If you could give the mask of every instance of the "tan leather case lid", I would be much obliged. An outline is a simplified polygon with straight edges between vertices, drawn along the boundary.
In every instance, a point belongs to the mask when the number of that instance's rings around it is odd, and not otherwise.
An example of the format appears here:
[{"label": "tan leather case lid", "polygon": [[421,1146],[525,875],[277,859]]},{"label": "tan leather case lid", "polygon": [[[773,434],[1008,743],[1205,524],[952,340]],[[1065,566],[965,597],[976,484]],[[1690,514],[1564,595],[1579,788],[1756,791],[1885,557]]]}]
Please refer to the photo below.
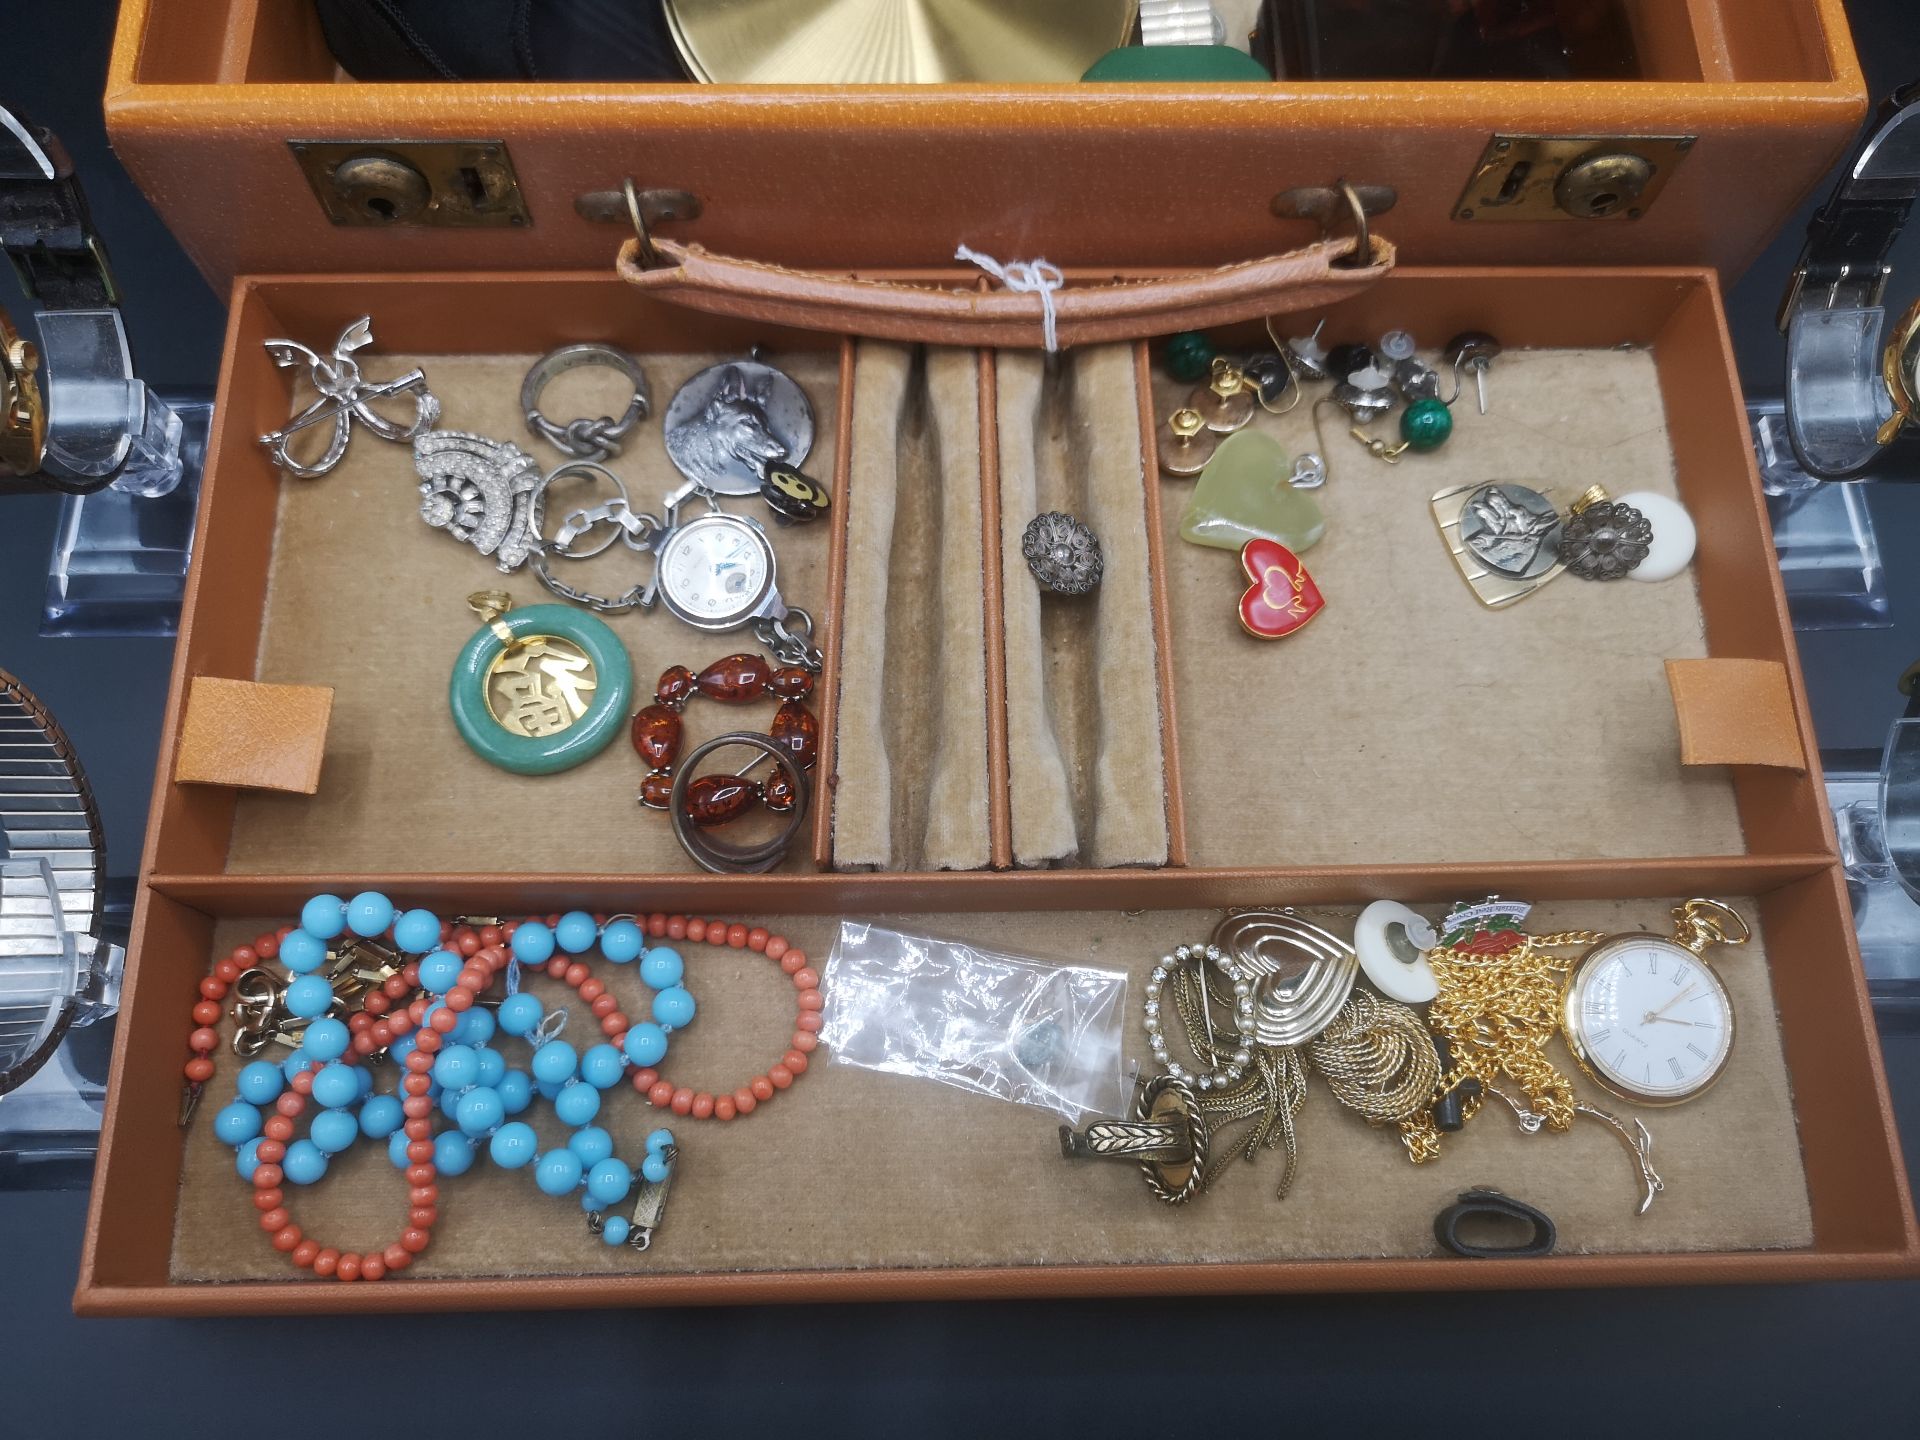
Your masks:
[{"label": "tan leather case lid", "polygon": [[[628,227],[583,220],[575,201],[622,184],[692,193],[703,213],[662,233],[721,253],[815,269],[918,267],[948,263],[959,242],[998,256],[1074,266],[1182,267],[1239,262],[1313,239],[1313,221],[1277,219],[1272,202],[1285,191],[1344,180],[1398,191],[1389,229],[1411,263],[1712,264],[1733,275],[1760,252],[1855,135],[1868,106],[1842,0],[1631,0],[1640,80],[1482,83],[1289,79],[1286,83],[772,87],[564,82],[352,83],[337,73],[311,5],[280,0],[124,0],[104,105],[116,154],[203,271],[219,286],[239,274],[608,266]],[[330,224],[287,146],[293,140],[382,144],[436,139],[506,143],[531,223],[468,230]],[[1685,160],[1641,218],[1460,221],[1455,212],[1495,136],[1691,137]]]}]

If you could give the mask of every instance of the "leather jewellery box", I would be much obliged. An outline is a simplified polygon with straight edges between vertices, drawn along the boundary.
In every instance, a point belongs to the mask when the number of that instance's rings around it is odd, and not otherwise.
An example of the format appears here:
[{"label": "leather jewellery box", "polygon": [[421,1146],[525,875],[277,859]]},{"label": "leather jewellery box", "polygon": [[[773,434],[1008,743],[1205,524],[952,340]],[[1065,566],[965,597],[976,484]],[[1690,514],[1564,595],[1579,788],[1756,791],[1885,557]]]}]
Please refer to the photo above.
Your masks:
[{"label": "leather jewellery box", "polygon": [[[1664,221],[1542,223],[1508,241],[1424,210],[1418,147],[1389,118],[1349,139],[1404,183],[1392,273],[1315,292],[1280,334],[1493,331],[1507,350],[1445,449],[1386,468],[1328,425],[1327,536],[1307,557],[1327,610],[1284,643],[1255,642],[1234,621],[1234,558],[1179,539],[1185,491],[1157,477],[1157,424],[1179,395],[1156,342],[1098,336],[1057,356],[935,328],[936,344],[698,308],[613,259],[620,234],[539,196],[526,235],[324,225],[305,182],[262,181],[260,219],[221,239],[170,211],[215,279],[239,268],[137,910],[77,1305],[86,1314],[229,1314],[1030,1295],[1264,1292],[1760,1282],[1914,1274],[1920,1248],[1728,339],[1712,259],[1743,259],[1842,141],[1862,106],[1837,4],[1782,4],[1765,41],[1691,0],[1684,31],[1695,74],[1635,91],[1639,130],[1697,103],[1702,139],[1660,207],[1707,161],[1708,111],[1728,146],[1764,114],[1806,172],[1735,236]],[[1718,896],[1753,921],[1755,943],[1717,965],[1740,1015],[1740,1049],[1710,1095],[1650,1116],[1669,1193],[1636,1217],[1619,1145],[1598,1127],[1528,1139],[1490,1110],[1422,1167],[1320,1093],[1303,1110],[1298,1181],[1282,1202],[1264,1160],[1180,1212],[1153,1203],[1131,1167],[1065,1165],[1048,1114],[827,1062],[766,1113],[703,1131],[651,1252],[586,1245],[577,1213],[484,1166],[449,1186],[448,1223],[410,1273],[373,1286],[314,1283],[264,1244],[225,1146],[178,1121],[184,1019],[211,962],[321,893],[372,889],[445,914],[647,909],[754,918],[824,960],[841,916],[1128,970],[1137,986],[1170,945],[1205,935],[1224,907],[1293,904],[1334,924],[1383,896],[1431,908],[1492,893],[1538,902],[1534,929],[1656,930],[1683,897]],[[765,876],[701,875],[632,797],[643,770],[623,745],[568,774],[530,779],[490,769],[461,745],[446,715],[446,669],[474,622],[462,598],[497,578],[472,553],[421,528],[407,448],[362,438],[329,477],[283,479],[255,439],[288,418],[290,386],[261,345],[283,335],[321,346],[361,314],[374,316],[373,374],[423,367],[451,425],[525,442],[518,385],[532,359],[564,342],[606,340],[635,354],[662,398],[702,366],[759,346],[806,389],[820,424],[808,466],[834,493],[828,519],[778,535],[782,593],[820,618],[822,759],[809,839]],[[336,85],[312,34],[270,5],[131,2],[110,97],[121,146],[158,199],[216,153],[290,167],[284,140],[375,135],[419,88]],[[669,90],[612,86],[609,102],[649,134],[562,104],[531,125],[532,87],[434,87],[433,126],[505,138],[517,155],[564,154],[576,190],[604,190],[675,143],[702,212],[661,236],[977,296],[1038,331],[1038,297],[987,296],[977,271],[930,268],[962,238],[888,198],[840,227],[829,192],[788,192],[774,248],[755,247],[734,206],[774,203],[731,169],[727,203],[695,173],[729,149],[679,132]],[[1490,474],[1675,495],[1700,528],[1692,570],[1662,585],[1554,585],[1509,611],[1482,610],[1435,532],[1428,495]],[[195,679],[332,689],[317,788],[243,789],[175,780]],[[1293,244],[1266,203],[1299,135],[1280,138],[1256,196],[1213,179],[1195,191],[1193,250],[1166,224],[1066,276],[1066,297]],[[676,1066],[714,1077],[757,1063],[788,1002],[761,958],[700,949],[703,1019],[676,1040]],[[1540,1259],[1441,1259],[1432,1217],[1473,1183],[1507,1186],[1555,1218],[1560,1249]],[[1019,553],[1020,527],[1043,509],[1072,510],[1102,535],[1107,574],[1092,597],[1040,599]],[[1090,258],[1124,230],[1008,187],[971,197],[984,233],[1022,237],[1018,252]],[[401,1183],[370,1146],[302,1202],[318,1226],[379,1233]],[[1082,116],[1048,146],[1068,187],[1118,153],[1098,96],[1053,92],[1028,120]],[[640,679],[735,648],[652,614],[614,617]],[[616,464],[638,497],[673,482],[654,420]],[[941,90],[918,97],[932,139],[963,153],[956,125],[993,96]],[[1253,421],[1292,452],[1315,446],[1306,407]],[[1206,329],[1231,354],[1265,343],[1253,313]],[[1198,91],[1154,97],[1202,130],[1220,123]],[[657,1117],[629,1095],[616,1134],[643,1135]],[[171,139],[143,94],[177,87]],[[569,403],[617,402],[582,371]],[[1251,198],[1259,227],[1220,217]]]}]

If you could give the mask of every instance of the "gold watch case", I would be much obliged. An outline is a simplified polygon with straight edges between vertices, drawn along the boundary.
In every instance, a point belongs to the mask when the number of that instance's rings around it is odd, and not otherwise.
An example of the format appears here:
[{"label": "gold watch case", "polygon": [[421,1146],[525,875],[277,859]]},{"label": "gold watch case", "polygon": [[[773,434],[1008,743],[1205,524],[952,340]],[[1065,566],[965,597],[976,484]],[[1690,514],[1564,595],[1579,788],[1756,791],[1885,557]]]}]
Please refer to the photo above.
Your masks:
[{"label": "gold watch case", "polygon": [[1884,349],[1882,359],[1882,375],[1892,407],[1892,413],[1876,434],[1876,442],[1883,446],[1890,444],[1904,428],[1920,419],[1920,302],[1915,302],[1898,321]]},{"label": "gold watch case", "polygon": [[34,474],[41,468],[46,434],[45,408],[36,375],[40,363],[37,347],[18,333],[4,309],[0,309],[0,475],[20,477]]},{"label": "gold watch case", "polygon": [[[1562,992],[1561,1027],[1567,1046],[1588,1078],[1614,1097],[1638,1106],[1668,1108],[1695,1100],[1712,1088],[1730,1067],[1738,1039],[1737,1015],[1729,991],[1703,955],[1674,939],[1645,932],[1630,932],[1607,936],[1586,951],[1572,967]],[[1698,1086],[1678,1095],[1650,1092],[1603,1071],[1593,1056],[1584,1029],[1582,1005],[1586,982],[1612,952],[1627,945],[1659,948],[1696,967],[1719,998],[1726,1020],[1728,1036],[1726,1046],[1716,1067]]]}]

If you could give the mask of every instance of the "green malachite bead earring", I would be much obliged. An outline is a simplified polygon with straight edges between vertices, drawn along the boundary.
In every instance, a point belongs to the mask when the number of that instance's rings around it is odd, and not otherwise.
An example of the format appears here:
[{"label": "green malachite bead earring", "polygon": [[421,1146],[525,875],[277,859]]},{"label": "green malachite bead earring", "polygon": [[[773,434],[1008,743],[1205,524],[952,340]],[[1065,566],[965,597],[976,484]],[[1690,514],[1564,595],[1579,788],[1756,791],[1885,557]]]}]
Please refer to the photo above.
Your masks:
[{"label": "green malachite bead earring", "polygon": [[1424,398],[1409,404],[1400,417],[1400,433],[1407,446],[1417,452],[1430,452],[1440,447],[1452,435],[1453,419],[1449,407],[1438,398]]},{"label": "green malachite bead earring", "polygon": [[1212,343],[1201,332],[1189,331],[1176,334],[1169,338],[1166,347],[1166,364],[1171,377],[1183,383],[1193,384],[1207,377],[1217,352]]},{"label": "green malachite bead earring", "polygon": [[471,596],[468,603],[485,622],[462,649],[449,682],[449,701],[456,728],[473,751],[491,764],[521,775],[551,774],[571,768],[599,753],[622,728],[632,692],[632,672],[628,656],[614,631],[595,615],[553,603],[512,610],[508,596],[493,590]]}]

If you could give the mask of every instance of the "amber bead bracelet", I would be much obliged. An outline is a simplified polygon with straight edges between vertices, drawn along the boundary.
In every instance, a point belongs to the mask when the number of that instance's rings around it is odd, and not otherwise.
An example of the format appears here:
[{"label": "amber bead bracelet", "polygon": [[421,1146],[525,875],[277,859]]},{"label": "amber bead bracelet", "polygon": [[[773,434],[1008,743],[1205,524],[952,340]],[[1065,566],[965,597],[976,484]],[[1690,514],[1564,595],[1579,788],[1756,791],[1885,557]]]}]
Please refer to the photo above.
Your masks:
[{"label": "amber bead bracelet", "polygon": [[[653,703],[636,712],[631,723],[631,742],[637,754],[650,768],[640,788],[640,802],[650,809],[667,810],[673,788],[673,767],[681,752],[684,706],[695,694],[729,705],[749,704],[770,694],[781,700],[767,737],[790,754],[800,771],[811,771],[818,758],[818,722],[804,702],[815,685],[813,673],[800,666],[775,667],[759,654],[741,653],[721,658],[696,675],[684,666],[672,666],[660,675]],[[693,777],[686,787],[684,806],[688,820],[702,827],[726,824],[760,803],[776,813],[789,813],[797,802],[789,776],[777,768],[763,783],[742,775],[715,774]]]}]

